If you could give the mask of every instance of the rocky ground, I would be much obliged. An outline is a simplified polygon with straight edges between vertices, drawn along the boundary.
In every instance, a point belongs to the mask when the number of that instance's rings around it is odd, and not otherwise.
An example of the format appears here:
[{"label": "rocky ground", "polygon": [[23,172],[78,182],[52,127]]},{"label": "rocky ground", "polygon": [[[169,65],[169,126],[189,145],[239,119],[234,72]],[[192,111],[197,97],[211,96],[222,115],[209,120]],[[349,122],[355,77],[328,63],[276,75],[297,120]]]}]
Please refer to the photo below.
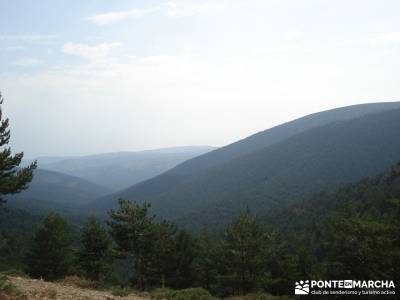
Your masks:
[{"label": "rocky ground", "polygon": [[[122,297],[114,296],[110,293],[88,289],[84,289],[73,286],[55,283],[46,282],[41,280],[37,280],[19,277],[9,277],[9,281],[14,285],[15,285],[20,295],[8,299],[17,300],[36,300],[40,299],[47,300],[45,299],[58,300],[97,300],[118,300],[122,299],[127,300],[150,300],[145,298],[134,296]],[[0,300],[9,300],[6,298],[2,299],[2,295],[0,295]]]}]

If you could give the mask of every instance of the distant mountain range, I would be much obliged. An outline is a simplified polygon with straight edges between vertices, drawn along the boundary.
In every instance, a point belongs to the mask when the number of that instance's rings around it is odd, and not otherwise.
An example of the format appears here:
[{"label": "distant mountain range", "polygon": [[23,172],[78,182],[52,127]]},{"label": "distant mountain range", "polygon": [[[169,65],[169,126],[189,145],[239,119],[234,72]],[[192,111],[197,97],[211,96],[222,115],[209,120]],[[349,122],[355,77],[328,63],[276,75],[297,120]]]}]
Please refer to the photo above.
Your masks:
[{"label": "distant mountain range", "polygon": [[297,203],[302,199],[321,191],[332,190],[340,186],[357,181],[368,176],[374,176],[400,160],[400,102],[359,105],[335,109],[310,115],[255,134],[232,144],[214,150],[210,147],[186,147],[137,152],[122,152],[79,157],[43,157],[38,159],[40,168],[45,168],[50,170],[39,169],[31,186],[27,191],[13,197],[10,205],[32,211],[41,212],[54,210],[70,215],[82,215],[95,214],[105,216],[110,209],[116,207],[118,198],[126,198],[140,202],[147,201],[151,203],[153,212],[159,216],[171,219],[193,228],[205,226],[216,227],[229,221],[247,206],[260,215],[267,215],[272,210]]},{"label": "distant mountain range", "polygon": [[189,159],[216,149],[214,147],[206,146],[192,146],[188,147],[179,147],[133,152],[118,152],[76,157],[37,157],[39,168],[49,170],[75,176],[105,187],[114,191],[120,190],[142,181],[158,175]]},{"label": "distant mountain range", "polygon": [[336,109],[307,116],[256,134],[238,142],[189,160],[166,172],[149,180],[134,185],[120,192],[97,199],[85,208],[101,214],[116,206],[116,200],[120,197],[151,202],[156,215],[179,220],[183,223],[194,226],[219,224],[230,219],[247,206],[258,212],[266,212],[273,207],[297,201],[303,197],[322,190],[333,189],[341,185],[356,181],[364,177],[377,174],[400,159],[400,102],[359,105]]}]

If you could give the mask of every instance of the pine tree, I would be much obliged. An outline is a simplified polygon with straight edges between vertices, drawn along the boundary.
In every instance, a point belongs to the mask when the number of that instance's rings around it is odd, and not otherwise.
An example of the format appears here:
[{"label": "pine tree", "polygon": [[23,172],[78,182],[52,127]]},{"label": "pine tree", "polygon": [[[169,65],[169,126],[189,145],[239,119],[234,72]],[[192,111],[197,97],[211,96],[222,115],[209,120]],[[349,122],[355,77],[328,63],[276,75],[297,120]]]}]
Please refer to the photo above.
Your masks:
[{"label": "pine tree", "polygon": [[148,260],[146,262],[147,252],[151,251],[152,237],[153,217],[149,215],[150,204],[144,203],[142,205],[125,199],[119,199],[119,210],[111,210],[109,214],[109,220],[107,223],[110,227],[110,233],[117,245],[120,256],[134,261],[134,267],[136,276],[135,281],[139,289],[144,289],[146,284],[145,274],[148,273]]},{"label": "pine tree", "polygon": [[173,258],[175,266],[174,271],[175,269],[174,275],[170,282],[170,286],[179,289],[186,288],[192,286],[195,280],[194,271],[195,247],[195,242],[193,238],[189,232],[185,230],[179,230],[176,235],[174,241],[175,246]]},{"label": "pine tree", "polygon": [[61,278],[66,275],[71,261],[71,254],[69,249],[71,242],[68,225],[66,221],[57,214],[53,213],[50,213],[39,227],[34,235],[31,248],[26,257],[26,263],[28,267],[28,273],[32,276],[38,278],[42,277],[47,280],[53,280]]},{"label": "pine tree", "polygon": [[264,269],[265,273],[261,286],[266,289],[269,293],[276,294],[287,294],[287,292],[291,287],[294,281],[299,277],[298,266],[299,264],[297,256],[290,252],[289,246],[285,239],[276,231],[271,231],[265,234],[265,241],[266,241],[263,252]]},{"label": "pine tree", "polygon": [[25,168],[18,168],[24,155],[23,152],[12,155],[10,147],[5,147],[9,144],[10,138],[9,119],[3,119],[2,109],[1,106],[3,102],[3,98],[0,92],[0,148],[4,148],[0,152],[0,204],[5,202],[4,196],[6,195],[19,193],[26,188],[33,178],[33,172],[36,167],[36,162]]},{"label": "pine tree", "polygon": [[165,287],[166,284],[172,276],[172,274],[175,270],[176,266],[174,262],[175,241],[174,241],[177,230],[177,226],[173,223],[165,220],[158,223],[154,223],[152,227],[151,240],[151,245],[145,255],[145,259],[148,263],[148,268],[146,276],[150,285],[160,287]]},{"label": "pine tree", "polygon": [[213,238],[208,231],[203,230],[197,240],[196,258],[194,263],[197,277],[197,281],[199,285],[210,291],[216,283],[217,272],[216,263],[218,257],[216,253],[217,251],[217,243]]},{"label": "pine tree", "polygon": [[246,212],[233,221],[227,228],[223,234],[220,247],[221,255],[221,261],[222,284],[230,288],[232,292],[239,292],[244,294],[254,289],[258,281],[260,272],[262,271],[263,263],[263,256],[264,240],[262,232],[259,226],[248,209]]},{"label": "pine tree", "polygon": [[97,281],[101,280],[111,268],[112,258],[112,243],[105,228],[101,226],[95,217],[91,217],[81,231],[81,239],[80,237],[81,246],[77,254],[79,265],[84,271],[87,277],[88,278]]}]

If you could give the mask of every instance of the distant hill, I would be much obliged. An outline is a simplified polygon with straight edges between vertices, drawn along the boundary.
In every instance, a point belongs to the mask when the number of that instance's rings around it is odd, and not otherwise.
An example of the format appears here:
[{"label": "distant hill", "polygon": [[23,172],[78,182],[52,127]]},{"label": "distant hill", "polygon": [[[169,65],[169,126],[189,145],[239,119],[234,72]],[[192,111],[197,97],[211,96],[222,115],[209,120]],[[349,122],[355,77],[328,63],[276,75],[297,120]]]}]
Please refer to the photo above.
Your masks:
[{"label": "distant hill", "polygon": [[180,147],[141,151],[137,152],[119,152],[77,157],[40,157],[37,159],[40,168],[50,170],[67,174],[72,176],[76,176],[106,187],[115,191],[125,188],[158,175],[166,171],[187,160],[215,149],[209,146],[193,146],[191,147]]},{"label": "distant hill", "polygon": [[53,210],[65,212],[69,212],[74,211],[79,212],[78,206],[85,204],[97,198],[108,194],[111,190],[106,187],[96,184],[80,178],[52,171],[37,169],[35,172],[33,181],[30,184],[28,189],[16,195],[8,197],[10,206],[24,209],[30,212],[40,213],[44,211]]},{"label": "distant hill", "polygon": [[184,223],[201,224],[219,224],[229,219],[245,206],[261,211],[265,211],[275,206],[300,199],[304,196],[321,190],[334,188],[370,175],[375,175],[400,159],[400,116],[399,103],[385,103],[361,105],[337,109],[308,116],[265,131],[233,144],[188,161],[165,173],[152,179],[134,186],[119,193],[96,200],[90,207],[102,213],[115,206],[117,197],[124,197],[141,201],[150,201],[156,214],[166,217],[183,220]]},{"label": "distant hill", "polygon": [[310,196],[299,202],[272,210],[267,214],[262,217],[264,223],[283,232],[299,237],[299,233],[304,238],[312,236],[309,234],[322,226],[321,225],[334,215],[344,211],[355,216],[364,218],[372,215],[381,222],[385,222],[388,219],[386,214],[393,206],[389,203],[394,199],[399,199],[400,193],[400,162],[376,176],[364,178],[356,183],[346,185],[331,191],[324,191]]}]

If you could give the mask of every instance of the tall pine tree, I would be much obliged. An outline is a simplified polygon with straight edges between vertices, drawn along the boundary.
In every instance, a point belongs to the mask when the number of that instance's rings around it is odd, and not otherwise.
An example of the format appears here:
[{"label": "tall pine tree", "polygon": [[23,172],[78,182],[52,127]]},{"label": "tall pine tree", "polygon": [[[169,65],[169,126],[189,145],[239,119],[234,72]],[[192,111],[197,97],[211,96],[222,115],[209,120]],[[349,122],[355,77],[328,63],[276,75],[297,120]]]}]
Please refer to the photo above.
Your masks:
[{"label": "tall pine tree", "polygon": [[71,254],[70,249],[71,241],[67,222],[57,214],[54,213],[50,213],[39,227],[34,236],[31,248],[26,257],[26,263],[28,267],[28,273],[32,276],[38,278],[42,277],[47,280],[53,280],[61,278],[67,274],[71,261]]},{"label": "tall pine tree", "polygon": [[135,202],[124,199],[119,199],[119,210],[110,210],[108,224],[110,227],[110,231],[111,235],[118,246],[117,251],[119,252],[120,256],[129,259],[133,259],[135,272],[135,282],[138,288],[143,289],[147,286],[145,273],[147,275],[148,271],[147,251],[151,251],[153,232],[153,221],[154,217],[149,216],[149,211],[150,205],[146,203],[141,205]]},{"label": "tall pine tree", "polygon": [[91,217],[83,228],[81,234],[81,248],[79,249],[77,254],[80,267],[84,270],[87,278],[98,281],[104,278],[111,268],[112,258],[112,243],[105,228],[101,226],[95,217]]},{"label": "tall pine tree", "polygon": [[23,152],[12,155],[11,147],[7,147],[10,141],[9,118],[4,119],[1,106],[3,103],[3,98],[0,92],[0,149],[2,149],[0,152],[0,204],[5,202],[4,195],[14,194],[18,193],[27,188],[33,177],[33,172],[36,167],[36,162],[25,168],[18,168],[24,155]]},{"label": "tall pine tree", "polygon": [[246,212],[234,220],[227,227],[223,234],[220,246],[221,255],[220,256],[220,264],[221,284],[229,289],[227,292],[244,294],[255,289],[264,265],[263,262],[263,250],[265,241],[261,229],[248,209]]}]

